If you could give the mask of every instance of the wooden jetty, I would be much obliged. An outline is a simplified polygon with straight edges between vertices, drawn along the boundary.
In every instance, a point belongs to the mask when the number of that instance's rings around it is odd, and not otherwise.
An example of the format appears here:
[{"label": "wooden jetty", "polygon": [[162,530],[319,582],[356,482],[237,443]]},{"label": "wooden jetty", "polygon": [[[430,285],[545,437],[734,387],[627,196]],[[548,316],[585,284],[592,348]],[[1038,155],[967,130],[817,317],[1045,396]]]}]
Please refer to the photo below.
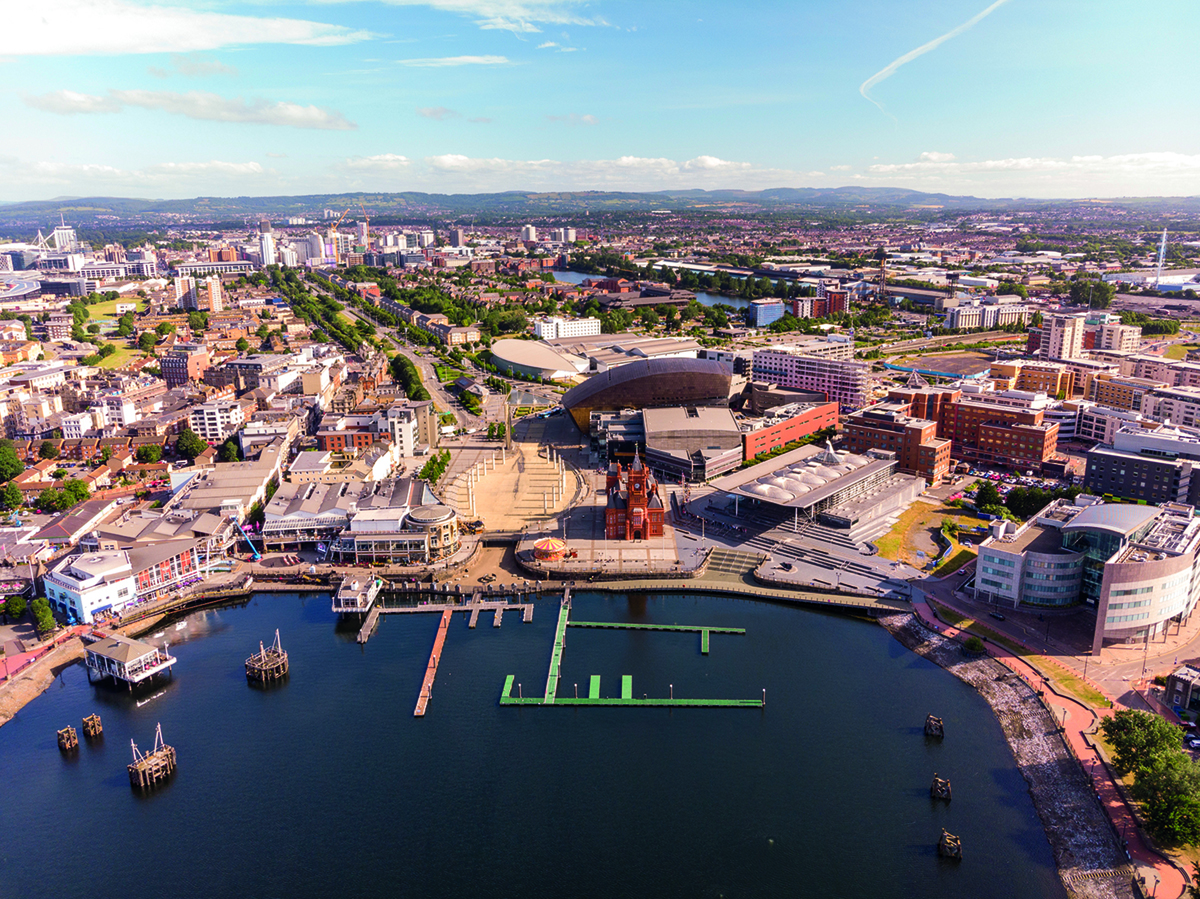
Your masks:
[{"label": "wooden jetty", "polygon": [[289,671],[289,662],[288,653],[281,648],[280,635],[277,628],[274,643],[267,649],[260,640],[260,651],[245,660],[245,669],[248,679],[253,682],[264,683],[279,679],[287,675]]},{"label": "wooden jetty", "polygon": [[78,738],[77,733],[73,726],[68,726],[57,732],[57,743],[60,750],[64,752],[69,752],[78,748]]},{"label": "wooden jetty", "polygon": [[940,738],[944,738],[944,726],[941,718],[930,714],[927,717],[924,727],[924,732],[926,736]]},{"label": "wooden jetty", "polygon": [[381,609],[377,606],[374,606],[367,615],[365,620],[357,635],[357,642],[361,644],[365,644],[373,633],[377,625]]},{"label": "wooden jetty", "polygon": [[426,671],[414,712],[414,717],[423,717],[426,711],[448,629],[453,612],[448,609],[443,612]]},{"label": "wooden jetty", "polygon": [[96,714],[92,714],[82,719],[82,727],[85,737],[89,739],[94,739],[102,735],[102,725],[100,716]]},{"label": "wooden jetty", "polygon": [[127,766],[132,788],[143,789],[151,788],[163,782],[173,774],[176,767],[176,753],[174,748],[164,743],[160,724],[157,725],[154,748],[148,753],[141,753],[135,742],[131,741],[134,762]]},{"label": "wooden jetty", "polygon": [[947,859],[962,860],[962,847],[960,838],[950,833],[943,828],[941,832],[941,836],[937,847],[939,856]]},{"label": "wooden jetty", "polygon": [[951,800],[951,785],[949,779],[939,778],[935,772],[930,791],[931,798],[944,800],[948,802]]}]

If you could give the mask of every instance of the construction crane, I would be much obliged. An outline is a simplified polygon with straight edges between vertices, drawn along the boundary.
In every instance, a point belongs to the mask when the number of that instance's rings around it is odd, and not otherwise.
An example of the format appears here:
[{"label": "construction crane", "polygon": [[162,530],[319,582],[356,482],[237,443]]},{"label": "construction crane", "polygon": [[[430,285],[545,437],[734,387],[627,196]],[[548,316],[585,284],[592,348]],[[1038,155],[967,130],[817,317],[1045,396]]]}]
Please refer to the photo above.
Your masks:
[{"label": "construction crane", "polygon": [[352,207],[348,207],[338,219],[334,226],[330,228],[328,234],[335,264],[339,263],[339,256],[337,234],[337,230],[348,214]]},{"label": "construction crane", "polygon": [[1165,227],[1162,234],[1157,261],[1157,265],[1155,283],[1155,290],[1158,290],[1165,259],[1167,247],[1167,237],[1168,233]]}]

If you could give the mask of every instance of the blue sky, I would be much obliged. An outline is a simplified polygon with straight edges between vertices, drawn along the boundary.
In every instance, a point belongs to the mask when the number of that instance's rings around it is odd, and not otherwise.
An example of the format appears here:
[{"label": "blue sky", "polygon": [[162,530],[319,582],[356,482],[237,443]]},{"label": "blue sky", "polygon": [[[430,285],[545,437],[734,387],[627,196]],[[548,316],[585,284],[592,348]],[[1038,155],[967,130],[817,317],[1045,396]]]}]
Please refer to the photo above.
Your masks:
[{"label": "blue sky", "polygon": [[290,194],[360,190],[453,191],[894,186],[981,196],[1067,197],[1200,194],[1200,122],[1188,71],[1200,29],[1200,5],[1193,0],[907,0],[793,0],[789,2],[652,2],[548,0],[364,0],[360,2],[58,0],[5,11],[6,37],[0,63],[0,201],[79,195],[166,197]]}]

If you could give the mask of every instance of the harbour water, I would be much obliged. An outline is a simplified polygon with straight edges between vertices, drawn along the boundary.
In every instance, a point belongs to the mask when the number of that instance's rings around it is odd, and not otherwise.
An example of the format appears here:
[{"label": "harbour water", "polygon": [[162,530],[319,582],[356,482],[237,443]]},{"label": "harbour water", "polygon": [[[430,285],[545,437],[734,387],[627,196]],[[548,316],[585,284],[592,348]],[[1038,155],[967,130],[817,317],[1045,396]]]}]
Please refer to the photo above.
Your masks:
[{"label": "harbour water", "polygon": [[[567,629],[559,695],[568,696],[598,673],[604,695],[619,695],[621,675],[632,675],[634,696],[767,698],[765,709],[500,707],[497,700],[507,674],[514,674],[526,696],[543,692],[559,603],[541,600],[531,623],[507,615],[502,628],[468,629],[465,614],[452,620],[426,718],[411,715],[440,615],[386,615],[366,647],[356,644],[353,624],[338,625],[327,596],[262,595],[244,607],[192,615],[184,630],[162,629],[178,658],[173,679],[136,693],[92,683],[78,664],[0,730],[5,838],[0,887],[2,896],[245,897],[708,897],[1062,897],[1046,837],[995,719],[977,693],[867,622],[762,603],[698,595],[619,597],[580,593],[572,618],[745,628],[746,634],[713,634],[707,656],[696,633]],[[178,771],[167,786],[143,797],[129,789],[130,738],[147,747],[157,722],[178,753]],[[279,628],[292,670],[284,683],[268,690],[248,685],[242,662]],[[103,716],[103,740],[64,758],[55,745],[55,731],[93,712]],[[964,862],[941,861],[934,850],[942,826],[963,837]],[[929,799],[934,772],[953,781],[951,804]],[[945,719],[945,741],[926,740],[921,728],[929,712]]]},{"label": "harbour water", "polygon": [[[743,298],[725,296],[702,291],[695,291],[698,302],[706,306],[713,306],[722,304],[739,309],[743,309],[749,307],[749,302]],[[590,277],[604,277],[600,275],[592,275],[571,271],[554,271],[554,276],[559,282],[577,284]]]}]

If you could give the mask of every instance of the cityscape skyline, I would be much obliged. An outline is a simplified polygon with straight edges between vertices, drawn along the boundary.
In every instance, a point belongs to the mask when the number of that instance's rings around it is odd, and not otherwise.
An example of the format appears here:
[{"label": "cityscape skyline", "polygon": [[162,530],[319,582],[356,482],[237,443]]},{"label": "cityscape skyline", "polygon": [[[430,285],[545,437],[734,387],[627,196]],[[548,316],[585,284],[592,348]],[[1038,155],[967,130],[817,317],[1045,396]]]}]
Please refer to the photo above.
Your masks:
[{"label": "cityscape skyline", "polygon": [[1178,0],[1138,11],[1070,1],[1048,9],[1020,0],[954,0],[907,9],[879,2],[721,5],[707,2],[645,8],[622,0],[386,0],[360,3],[224,2],[195,6],[127,0],[66,0],[49,8],[22,7],[8,13],[15,40],[5,49],[0,109],[35,139],[0,153],[0,202],[86,194],[173,198],[200,195],[270,195],[363,190],[436,192],[886,186],[987,197],[1176,196],[1200,193],[1200,154],[1192,153],[1197,126],[1182,116],[1169,62],[1200,29],[1200,11]]}]

